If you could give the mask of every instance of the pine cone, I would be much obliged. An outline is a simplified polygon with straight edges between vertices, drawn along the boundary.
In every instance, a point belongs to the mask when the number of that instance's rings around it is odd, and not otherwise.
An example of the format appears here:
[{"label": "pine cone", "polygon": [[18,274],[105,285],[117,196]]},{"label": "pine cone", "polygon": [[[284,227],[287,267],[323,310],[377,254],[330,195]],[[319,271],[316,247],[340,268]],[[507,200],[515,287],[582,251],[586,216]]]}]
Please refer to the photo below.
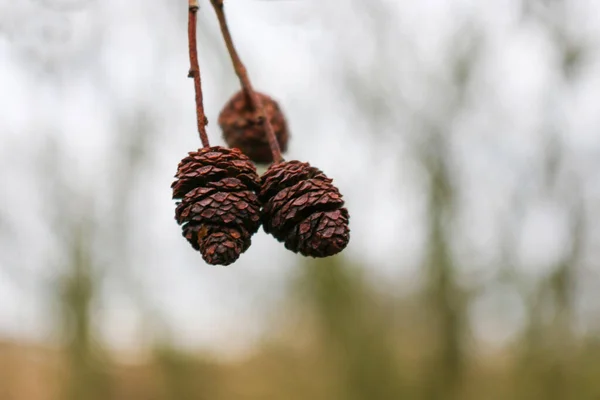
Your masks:
[{"label": "pine cone", "polygon": [[215,265],[227,265],[232,263],[251,245],[251,236],[256,233],[260,225],[260,204],[255,192],[259,189],[259,179],[254,166],[249,159],[238,150],[215,146],[192,152],[180,162],[175,176],[177,180],[172,184],[173,198],[177,200],[175,218],[182,227],[183,235],[195,249],[201,252],[203,258],[207,263]]},{"label": "pine cone", "polygon": [[259,198],[263,205],[261,218],[265,232],[272,234],[278,241],[284,242],[287,249],[306,256],[317,257],[325,257],[333,255],[343,250],[349,242],[349,215],[338,189],[332,183],[332,179],[326,177],[322,171],[298,160],[272,164],[261,178],[261,187]]},{"label": "pine cone", "polygon": [[[267,164],[273,161],[265,129],[264,123],[257,121],[256,112],[252,109],[244,92],[239,90],[225,105],[219,116],[218,122],[223,132],[223,138],[229,147],[238,148],[254,162]],[[288,137],[288,130],[286,120],[276,101],[264,94],[256,92],[262,101],[265,113],[265,118],[269,119],[282,152],[287,151]]]}]

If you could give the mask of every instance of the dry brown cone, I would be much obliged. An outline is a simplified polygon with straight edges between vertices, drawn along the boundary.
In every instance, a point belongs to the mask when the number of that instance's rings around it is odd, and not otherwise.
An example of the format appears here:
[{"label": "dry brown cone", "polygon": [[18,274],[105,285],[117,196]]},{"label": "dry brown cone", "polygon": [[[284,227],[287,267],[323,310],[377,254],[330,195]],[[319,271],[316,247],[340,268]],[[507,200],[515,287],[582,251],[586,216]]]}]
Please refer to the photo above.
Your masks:
[{"label": "dry brown cone", "polygon": [[349,241],[349,215],[341,195],[330,179],[320,170],[300,161],[283,161],[270,166],[261,178],[261,188],[259,197],[264,206],[261,217],[264,230],[273,235],[279,242],[284,242],[287,249],[305,256],[318,257],[327,257],[338,253],[346,247]]},{"label": "dry brown cone", "polygon": [[[226,104],[219,115],[218,122],[222,130],[224,139],[229,147],[238,148],[252,160],[256,163],[267,164],[273,161],[272,155],[267,138],[264,122],[259,120],[257,114],[248,101],[244,91],[237,92]],[[276,101],[263,93],[255,92],[262,102],[264,110],[264,115],[271,123],[281,151],[286,152],[288,143],[289,133],[285,117]]]},{"label": "dry brown cone", "polygon": [[176,175],[177,180],[172,184],[173,198],[177,200],[176,220],[182,227],[183,235],[195,249],[201,252],[203,258],[207,263],[215,265],[230,265],[251,245],[251,236],[256,233],[260,225],[260,205],[256,192],[259,187],[259,179],[253,164],[240,150],[216,146],[203,148],[191,153],[179,163]]}]

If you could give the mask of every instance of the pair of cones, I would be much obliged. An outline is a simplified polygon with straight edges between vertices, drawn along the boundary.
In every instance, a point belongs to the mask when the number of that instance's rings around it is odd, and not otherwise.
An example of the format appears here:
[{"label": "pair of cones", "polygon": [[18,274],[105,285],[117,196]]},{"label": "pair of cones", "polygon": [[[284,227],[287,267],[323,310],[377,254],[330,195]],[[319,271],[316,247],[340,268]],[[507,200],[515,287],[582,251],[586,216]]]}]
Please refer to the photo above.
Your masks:
[{"label": "pair of cones", "polygon": [[[199,67],[194,68],[195,27],[190,35],[190,57],[192,64],[190,75],[196,79],[197,105],[199,128],[204,147],[187,155],[179,164],[173,185],[173,197],[177,202],[175,217],[185,237],[195,250],[200,251],[205,262],[215,265],[229,265],[251,246],[251,236],[261,227],[293,252],[312,257],[326,257],[339,253],[349,242],[348,212],[338,190],[323,172],[307,163],[296,161],[284,161],[279,151],[287,149],[288,131],[286,121],[277,103],[266,95],[253,92],[246,75],[240,78],[245,89],[234,95],[221,112],[219,122],[226,142],[231,148],[209,145],[204,129],[205,121],[200,88]],[[222,1],[212,0],[227,41],[229,35],[222,10]],[[260,178],[253,163],[262,164],[273,162]],[[196,7],[190,6],[190,30],[195,22]],[[232,56],[235,67],[239,60],[234,52]]]}]

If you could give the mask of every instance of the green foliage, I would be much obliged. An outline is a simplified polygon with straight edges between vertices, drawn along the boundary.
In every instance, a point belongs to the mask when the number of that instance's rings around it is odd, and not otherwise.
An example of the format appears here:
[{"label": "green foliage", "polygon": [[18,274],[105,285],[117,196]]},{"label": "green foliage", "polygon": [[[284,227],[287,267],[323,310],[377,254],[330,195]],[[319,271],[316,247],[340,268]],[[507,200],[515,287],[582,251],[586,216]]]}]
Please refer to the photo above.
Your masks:
[{"label": "green foliage", "polygon": [[68,368],[68,381],[65,387],[66,398],[70,400],[99,400],[109,398],[110,390],[110,378],[106,359],[99,344],[95,341],[95,332],[92,324],[93,302],[96,296],[98,282],[93,273],[94,262],[91,253],[91,234],[85,220],[73,224],[72,239],[70,243],[65,272],[62,278],[62,289],[60,305],[61,322]]},{"label": "green foliage", "polygon": [[386,322],[386,315],[381,312],[377,298],[364,280],[359,269],[346,263],[340,256],[327,259],[309,261],[302,265],[304,271],[298,284],[305,294],[306,303],[318,322],[319,332],[323,337],[324,342],[322,348],[326,351],[322,356],[334,360],[335,368],[339,369],[341,393],[339,399],[397,399],[403,395],[399,362],[394,356],[394,349]]},{"label": "green foliage", "polygon": [[161,377],[164,394],[160,399],[171,400],[188,400],[215,399],[215,386],[214,377],[210,365],[203,363],[199,358],[185,352],[175,349],[168,343],[156,345],[154,353],[154,362],[158,368],[159,376]]}]

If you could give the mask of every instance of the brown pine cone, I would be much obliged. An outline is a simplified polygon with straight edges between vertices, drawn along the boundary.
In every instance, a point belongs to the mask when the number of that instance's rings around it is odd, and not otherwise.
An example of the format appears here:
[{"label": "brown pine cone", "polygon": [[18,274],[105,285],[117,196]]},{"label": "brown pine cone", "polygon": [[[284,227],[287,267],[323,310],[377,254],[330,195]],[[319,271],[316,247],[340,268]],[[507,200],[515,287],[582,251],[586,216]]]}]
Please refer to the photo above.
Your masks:
[{"label": "brown pine cone", "polygon": [[261,187],[259,198],[263,205],[261,218],[265,232],[272,234],[278,241],[284,242],[287,249],[306,256],[317,257],[325,257],[333,255],[343,250],[349,242],[349,215],[338,189],[332,183],[332,179],[326,177],[322,171],[298,160],[272,164],[261,178]]},{"label": "brown pine cone", "polygon": [[[252,109],[244,92],[239,90],[225,105],[219,116],[218,122],[223,132],[223,138],[229,147],[238,148],[254,162],[266,164],[273,161],[272,156],[263,122],[257,121],[256,112]],[[277,102],[267,95],[256,92],[262,101],[265,113],[265,118],[269,118],[282,153],[287,150],[288,139],[289,135],[286,120]]]},{"label": "brown pine cone", "polygon": [[193,151],[179,163],[176,180],[172,185],[173,197],[177,202],[175,218],[182,227],[183,235],[195,249],[201,252],[203,258],[207,263],[215,265],[227,265],[232,263],[251,245],[251,236],[256,233],[260,225],[260,205],[256,193],[259,188],[259,178],[251,161],[237,149],[232,149],[216,146]]}]

